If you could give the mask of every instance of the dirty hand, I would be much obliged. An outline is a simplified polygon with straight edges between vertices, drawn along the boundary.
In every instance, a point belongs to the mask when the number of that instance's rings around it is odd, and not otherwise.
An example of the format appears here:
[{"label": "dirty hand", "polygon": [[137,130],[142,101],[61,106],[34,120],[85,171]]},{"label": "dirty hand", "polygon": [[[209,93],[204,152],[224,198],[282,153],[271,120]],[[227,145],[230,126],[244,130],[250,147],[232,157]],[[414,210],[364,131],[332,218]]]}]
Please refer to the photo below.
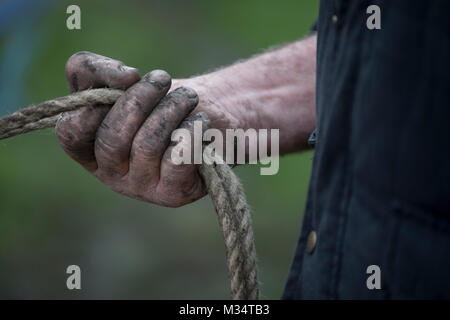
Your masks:
[{"label": "dirty hand", "polygon": [[[197,166],[192,164],[176,165],[171,158],[172,149],[171,134],[175,129],[182,127],[192,130],[192,121],[202,119],[204,110],[213,125],[224,127],[231,126],[232,118],[228,113],[213,103],[209,107],[209,98],[201,96],[204,103],[200,106],[196,90],[205,91],[203,86],[190,79],[173,81],[175,89],[171,91],[171,78],[166,72],[159,70],[152,71],[141,78],[137,69],[125,66],[122,62],[88,52],[80,52],[71,56],[66,65],[66,74],[71,92],[93,88],[106,87],[127,90],[113,106],[87,106],[75,111],[63,114],[56,127],[57,138],[67,154],[103,182],[115,191],[130,197],[165,206],[176,207],[195,201],[205,195],[205,187],[197,171]],[[192,83],[195,90],[188,87]]]}]

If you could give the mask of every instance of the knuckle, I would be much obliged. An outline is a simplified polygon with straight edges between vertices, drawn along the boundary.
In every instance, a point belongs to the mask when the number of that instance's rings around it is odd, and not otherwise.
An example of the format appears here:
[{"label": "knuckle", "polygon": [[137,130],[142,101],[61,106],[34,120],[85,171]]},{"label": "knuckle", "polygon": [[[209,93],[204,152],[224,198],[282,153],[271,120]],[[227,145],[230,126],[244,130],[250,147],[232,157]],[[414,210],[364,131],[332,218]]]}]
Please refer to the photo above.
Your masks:
[{"label": "knuckle", "polygon": [[133,146],[137,149],[142,150],[148,149],[152,145],[148,138],[147,140],[147,135],[139,132],[136,136],[133,142]]},{"label": "knuckle", "polygon": [[97,155],[101,155],[102,158],[106,158],[111,161],[116,160],[121,161],[125,161],[128,153],[128,149],[126,145],[126,141],[119,136],[111,136],[113,135],[102,133],[104,134],[98,134],[95,141],[95,151]]},{"label": "knuckle", "polygon": [[96,146],[96,150],[102,151],[106,151],[108,153],[122,153],[123,146],[127,144],[127,139],[124,138],[123,134],[113,126],[109,125],[106,120],[101,123],[99,128],[96,134],[95,144]]},{"label": "knuckle", "polygon": [[150,139],[149,139],[147,135],[143,134],[138,134],[133,142],[132,152],[132,156],[139,155],[140,158],[146,159],[150,161],[161,158],[158,150],[162,147],[156,143]]},{"label": "knuckle", "polygon": [[124,139],[121,128],[119,128],[115,119],[107,116],[102,122],[99,127],[97,134],[97,138],[101,138],[106,140],[109,141],[114,141],[116,145],[117,144],[121,144],[121,143],[125,142]]}]

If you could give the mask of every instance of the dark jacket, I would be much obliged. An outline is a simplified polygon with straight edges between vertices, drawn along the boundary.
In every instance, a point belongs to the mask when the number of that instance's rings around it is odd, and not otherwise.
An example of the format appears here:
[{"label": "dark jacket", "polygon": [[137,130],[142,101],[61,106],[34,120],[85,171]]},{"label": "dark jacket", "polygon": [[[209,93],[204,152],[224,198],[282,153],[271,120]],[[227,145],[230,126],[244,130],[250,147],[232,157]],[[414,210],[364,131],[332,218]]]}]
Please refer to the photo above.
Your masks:
[{"label": "dark jacket", "polygon": [[[317,131],[312,176],[301,234],[283,297],[287,299],[353,299],[450,298],[450,0],[370,0],[323,0],[320,5],[318,25],[317,88]],[[369,265],[379,265],[381,273],[381,290],[367,288],[366,281],[369,276],[366,272]],[[366,22],[370,14],[366,13],[368,5],[378,5],[381,10],[381,29],[367,29]]]}]

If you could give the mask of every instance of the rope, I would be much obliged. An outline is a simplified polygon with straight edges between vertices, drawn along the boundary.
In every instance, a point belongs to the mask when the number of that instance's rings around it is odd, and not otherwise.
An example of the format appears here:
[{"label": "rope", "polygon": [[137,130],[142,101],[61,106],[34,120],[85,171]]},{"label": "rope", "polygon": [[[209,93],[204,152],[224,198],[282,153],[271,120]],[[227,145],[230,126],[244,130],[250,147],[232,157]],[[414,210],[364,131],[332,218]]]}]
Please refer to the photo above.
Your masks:
[{"label": "rope", "polygon": [[[256,254],[250,212],[245,196],[243,188],[238,179],[227,164],[218,164],[220,159],[214,158],[207,163],[214,163],[210,165],[203,163],[199,168],[199,172],[206,186],[217,213],[225,244],[228,275],[230,282],[230,295],[233,300],[243,299],[252,300],[259,298],[259,293],[257,275]],[[90,89],[65,96],[27,107],[0,119],[0,140],[36,130],[54,127],[62,113],[74,110],[87,105],[113,105],[118,98],[122,95],[124,91],[113,89]],[[203,154],[212,154],[208,152]]]}]

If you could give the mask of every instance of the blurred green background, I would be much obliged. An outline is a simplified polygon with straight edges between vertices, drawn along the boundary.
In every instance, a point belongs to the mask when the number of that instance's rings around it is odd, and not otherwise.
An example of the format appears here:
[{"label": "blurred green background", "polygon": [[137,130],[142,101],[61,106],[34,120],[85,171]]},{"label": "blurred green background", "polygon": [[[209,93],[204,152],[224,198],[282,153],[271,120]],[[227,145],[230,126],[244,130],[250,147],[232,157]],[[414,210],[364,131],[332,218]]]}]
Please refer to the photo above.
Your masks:
[{"label": "blurred green background", "polygon": [[[212,204],[208,197],[190,205],[174,210],[130,199],[112,192],[65,155],[59,146],[51,129],[0,141],[0,298],[125,299],[228,299],[224,246]],[[2,115],[14,111],[20,106],[67,94],[64,66],[69,56],[77,51],[86,50],[115,58],[139,69],[143,74],[153,69],[165,69],[174,77],[189,77],[258,53],[271,46],[293,41],[306,35],[317,14],[318,1],[283,0],[279,1],[246,0],[242,1],[177,0],[153,1],[110,1],[0,1],[0,111]],[[281,296],[299,233],[311,166],[312,152],[281,157],[279,174],[272,176],[260,176],[257,165],[241,166],[235,170],[244,184],[252,209],[263,299],[277,299]],[[66,267],[72,264],[80,265],[82,274],[82,290],[66,290]],[[81,30],[67,30],[66,25],[68,4],[78,4],[81,9]],[[13,6],[24,5],[14,14]]]}]

